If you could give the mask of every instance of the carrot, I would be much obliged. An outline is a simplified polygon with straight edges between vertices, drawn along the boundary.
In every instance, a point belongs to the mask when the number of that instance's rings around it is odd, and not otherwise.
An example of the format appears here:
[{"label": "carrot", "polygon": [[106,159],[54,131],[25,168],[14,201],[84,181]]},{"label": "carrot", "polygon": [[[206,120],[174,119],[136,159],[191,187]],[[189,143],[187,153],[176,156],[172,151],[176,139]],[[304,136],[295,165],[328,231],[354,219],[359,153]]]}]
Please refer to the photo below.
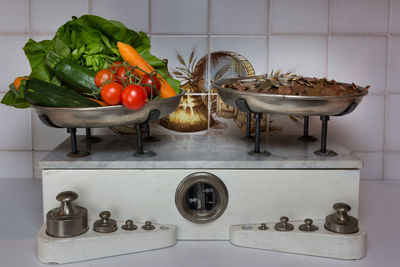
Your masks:
[{"label": "carrot", "polygon": [[89,97],[89,99],[96,102],[102,106],[108,106],[106,103],[100,100],[98,100],[94,98]]},{"label": "carrot", "polygon": [[[118,49],[120,54],[124,61],[127,61],[130,65],[138,67],[148,73],[155,71],[153,67],[131,46],[127,44],[121,42],[117,42]],[[162,76],[157,73],[157,77],[161,83],[161,87],[159,91],[161,98],[166,98],[171,97],[176,95],[175,91],[165,80]],[[138,76],[143,76],[145,73],[137,68],[135,71]]]},{"label": "carrot", "polygon": [[13,83],[16,90],[19,91],[19,87],[20,87],[22,79],[23,80],[28,80],[28,78],[26,77],[19,77],[15,78],[15,79]]}]

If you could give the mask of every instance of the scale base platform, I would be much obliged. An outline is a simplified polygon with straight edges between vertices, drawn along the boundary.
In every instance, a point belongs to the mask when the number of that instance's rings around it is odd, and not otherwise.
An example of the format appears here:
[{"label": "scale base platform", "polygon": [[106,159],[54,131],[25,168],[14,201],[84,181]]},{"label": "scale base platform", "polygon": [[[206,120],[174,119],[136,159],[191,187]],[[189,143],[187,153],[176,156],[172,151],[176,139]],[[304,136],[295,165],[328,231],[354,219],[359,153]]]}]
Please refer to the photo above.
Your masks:
[{"label": "scale base platform", "polygon": [[[91,228],[85,233],[76,237],[62,238],[58,238],[52,237],[46,234],[46,224],[43,225],[37,235],[37,256],[40,262],[50,264],[61,264],[87,260],[105,257],[145,251],[169,247],[176,244],[176,236],[177,230],[176,226],[170,225],[164,225],[154,224],[155,230],[146,230],[142,229],[143,223],[135,223],[138,229],[130,231],[124,230],[119,227],[117,231],[110,233],[100,233],[96,232]],[[123,221],[119,221],[117,225],[123,225]],[[89,221],[89,225],[93,225],[93,221]]]}]

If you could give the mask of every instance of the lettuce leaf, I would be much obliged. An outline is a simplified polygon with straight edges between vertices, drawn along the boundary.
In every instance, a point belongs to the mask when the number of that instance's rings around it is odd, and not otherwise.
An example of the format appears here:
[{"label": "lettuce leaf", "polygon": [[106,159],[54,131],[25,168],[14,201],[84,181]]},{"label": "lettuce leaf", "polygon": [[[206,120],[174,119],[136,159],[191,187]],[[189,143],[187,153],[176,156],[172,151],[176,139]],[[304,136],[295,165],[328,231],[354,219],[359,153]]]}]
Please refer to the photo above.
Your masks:
[{"label": "lettuce leaf", "polygon": [[135,48],[149,64],[153,66],[158,73],[174,88],[176,92],[180,92],[180,82],[169,76],[166,64],[160,59],[150,53],[150,39],[145,32],[137,32],[126,27],[118,21],[108,20],[98,16],[92,15],[84,15],[78,18],[74,17],[59,28],[52,40],[45,40],[38,42],[30,39],[24,47],[25,53],[30,63],[32,70],[30,77],[61,85],[60,81],[45,67],[44,62],[46,54],[51,50],[73,61],[94,71],[97,71],[109,67],[114,61],[122,61],[117,46],[117,41],[123,42],[129,44]]}]

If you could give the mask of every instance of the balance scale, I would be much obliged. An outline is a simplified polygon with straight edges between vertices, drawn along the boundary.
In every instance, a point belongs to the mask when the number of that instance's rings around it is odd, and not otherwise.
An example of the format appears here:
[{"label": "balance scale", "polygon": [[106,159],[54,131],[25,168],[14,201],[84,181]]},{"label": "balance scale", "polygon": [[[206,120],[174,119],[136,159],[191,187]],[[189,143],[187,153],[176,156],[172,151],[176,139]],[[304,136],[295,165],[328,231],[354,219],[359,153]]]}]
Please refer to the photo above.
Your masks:
[{"label": "balance scale", "polygon": [[[157,142],[144,142],[145,150],[154,152],[153,156],[135,157],[132,152],[136,149],[135,137],[129,136],[101,136],[102,141],[94,144],[84,143],[84,136],[77,136],[76,143],[78,150],[90,151],[89,157],[73,158],[67,156],[70,151],[70,143],[67,139],[42,159],[39,164],[43,178],[43,213],[44,223],[37,236],[37,254],[40,261],[46,263],[66,263],[172,246],[179,240],[225,240],[239,246],[343,259],[362,259],[366,254],[366,229],[360,222],[356,233],[340,233],[343,225],[339,223],[337,233],[327,229],[328,217],[342,219],[346,224],[358,217],[360,172],[363,162],[348,150],[339,144],[331,142],[328,147],[338,155],[330,157],[320,156],[313,152],[319,149],[319,142],[306,142],[298,140],[297,136],[265,136],[258,144],[262,149],[266,149],[271,155],[249,153],[253,148],[253,143],[244,141],[239,136],[211,135],[200,135],[159,136]],[[72,237],[55,237],[48,234],[47,212],[61,206],[56,196],[65,191],[76,192],[74,204],[87,209],[87,231]],[[102,232],[94,226],[99,220],[106,224],[116,223],[114,231]]]}]

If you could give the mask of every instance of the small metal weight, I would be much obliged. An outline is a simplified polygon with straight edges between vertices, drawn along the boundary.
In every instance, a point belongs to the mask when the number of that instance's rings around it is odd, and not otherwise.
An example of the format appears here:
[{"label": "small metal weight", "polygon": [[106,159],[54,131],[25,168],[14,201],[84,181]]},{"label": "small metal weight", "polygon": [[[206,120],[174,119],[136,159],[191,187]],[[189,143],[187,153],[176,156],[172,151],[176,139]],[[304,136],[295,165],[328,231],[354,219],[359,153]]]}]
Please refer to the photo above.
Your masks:
[{"label": "small metal weight", "polygon": [[269,227],[265,224],[267,223],[261,223],[261,225],[257,228],[260,230],[267,230]]},{"label": "small metal weight", "polygon": [[151,221],[146,221],[144,225],[143,224],[142,229],[147,230],[154,230],[155,228],[155,227],[152,223]]},{"label": "small metal weight", "polygon": [[85,233],[88,229],[88,213],[86,208],[79,206],[75,206],[72,202],[78,198],[78,193],[70,191],[66,191],[59,193],[56,197],[56,199],[61,202],[61,207],[53,209],[48,212],[46,216],[46,233],[51,236],[63,238],[76,236]]},{"label": "small metal weight", "polygon": [[121,227],[123,230],[132,231],[137,229],[137,227],[133,222],[133,221],[129,219],[127,220],[126,220],[125,224]]},{"label": "small metal weight", "polygon": [[357,219],[347,214],[351,209],[349,205],[345,203],[337,203],[333,205],[333,209],[337,211],[330,215],[326,216],[324,227],[328,230],[332,232],[343,234],[348,234],[355,233],[359,231],[358,223]]},{"label": "small metal weight", "polygon": [[276,223],[274,227],[275,230],[280,231],[292,231],[294,228],[294,226],[288,222],[289,220],[289,218],[285,216],[281,216],[283,217],[280,217],[280,222]]},{"label": "small metal weight", "polygon": [[117,230],[117,224],[115,220],[111,219],[110,220],[111,213],[108,211],[103,211],[101,212],[100,212],[99,216],[101,219],[94,222],[94,225],[93,230],[100,233],[109,233],[113,232]]},{"label": "small metal weight", "polygon": [[313,225],[313,220],[308,218],[307,217],[304,221],[304,224],[303,224],[299,226],[299,230],[306,232],[310,232],[317,231],[319,228],[317,226]]}]

